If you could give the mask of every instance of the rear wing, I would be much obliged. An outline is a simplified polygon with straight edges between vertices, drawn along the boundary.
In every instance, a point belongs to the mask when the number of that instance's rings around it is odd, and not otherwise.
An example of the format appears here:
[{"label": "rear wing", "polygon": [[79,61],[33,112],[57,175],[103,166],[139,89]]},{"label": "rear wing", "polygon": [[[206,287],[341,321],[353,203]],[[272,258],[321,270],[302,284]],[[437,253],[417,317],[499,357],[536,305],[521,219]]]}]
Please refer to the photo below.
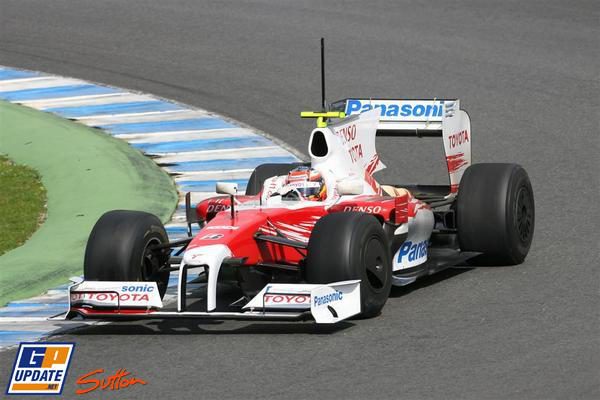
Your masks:
[{"label": "rear wing", "polygon": [[460,109],[460,101],[456,99],[412,99],[408,100],[392,99],[372,99],[349,98],[332,103],[330,109],[333,111],[342,112],[348,117],[376,109],[380,111],[379,121],[376,132],[376,136],[401,137],[442,137],[450,181],[451,192],[456,193],[463,173],[471,163],[471,129],[469,116],[465,111]]}]

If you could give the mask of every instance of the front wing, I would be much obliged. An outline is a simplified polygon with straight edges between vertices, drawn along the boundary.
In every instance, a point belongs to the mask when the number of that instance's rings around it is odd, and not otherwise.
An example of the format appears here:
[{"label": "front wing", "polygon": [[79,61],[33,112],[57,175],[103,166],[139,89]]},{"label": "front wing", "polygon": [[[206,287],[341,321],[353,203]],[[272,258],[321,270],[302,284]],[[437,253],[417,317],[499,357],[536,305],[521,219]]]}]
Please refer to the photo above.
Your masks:
[{"label": "front wing", "polygon": [[81,281],[69,286],[69,311],[58,318],[71,319],[78,316],[88,319],[102,319],[115,320],[119,319],[170,318],[212,319],[217,320],[231,319],[244,320],[313,320],[317,323],[324,324],[335,323],[361,313],[360,290],[360,279],[326,284],[268,284],[238,312],[225,312],[213,311],[209,312],[189,311],[182,309],[169,310],[164,307],[155,282]]}]

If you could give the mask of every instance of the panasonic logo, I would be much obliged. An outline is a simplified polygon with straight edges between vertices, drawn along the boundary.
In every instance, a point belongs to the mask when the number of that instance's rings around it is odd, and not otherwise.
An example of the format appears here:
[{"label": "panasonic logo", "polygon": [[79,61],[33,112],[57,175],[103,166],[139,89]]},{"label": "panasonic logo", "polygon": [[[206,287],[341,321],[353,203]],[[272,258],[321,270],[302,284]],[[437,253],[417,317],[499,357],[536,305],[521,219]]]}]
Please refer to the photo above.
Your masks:
[{"label": "panasonic logo", "polygon": [[398,253],[398,257],[397,262],[402,264],[405,258],[407,262],[411,262],[427,257],[428,246],[428,242],[429,241],[425,240],[417,243],[414,243],[410,241],[406,241],[401,247]]},{"label": "panasonic logo", "polygon": [[423,102],[413,101],[375,100],[363,100],[352,99],[347,100],[345,114],[350,115],[357,114],[379,108],[381,117],[398,118],[441,118],[443,115],[444,102],[432,101]]},{"label": "panasonic logo", "polygon": [[337,290],[333,293],[327,294],[328,295],[318,296],[314,296],[314,306],[322,306],[335,302],[342,300],[343,296],[343,292]]}]

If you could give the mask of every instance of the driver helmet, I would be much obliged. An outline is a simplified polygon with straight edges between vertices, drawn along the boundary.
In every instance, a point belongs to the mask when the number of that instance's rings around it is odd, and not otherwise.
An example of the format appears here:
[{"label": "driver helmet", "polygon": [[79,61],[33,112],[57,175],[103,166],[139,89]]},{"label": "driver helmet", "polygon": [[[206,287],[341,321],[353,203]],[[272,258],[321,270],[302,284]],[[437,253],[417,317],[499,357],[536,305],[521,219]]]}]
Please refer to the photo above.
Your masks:
[{"label": "driver helmet", "polygon": [[326,185],[322,176],[321,173],[307,166],[301,166],[295,168],[288,173],[283,190],[287,194],[295,194],[301,199],[313,201],[321,201],[325,199],[327,195]]}]

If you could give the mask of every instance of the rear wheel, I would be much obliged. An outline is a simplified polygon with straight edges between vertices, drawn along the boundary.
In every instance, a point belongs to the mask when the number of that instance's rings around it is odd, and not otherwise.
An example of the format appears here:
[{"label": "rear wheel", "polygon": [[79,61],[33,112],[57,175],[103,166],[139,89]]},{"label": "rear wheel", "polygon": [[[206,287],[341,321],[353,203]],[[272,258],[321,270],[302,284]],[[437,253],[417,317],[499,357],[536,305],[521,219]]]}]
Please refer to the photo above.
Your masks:
[{"label": "rear wheel", "polygon": [[156,282],[162,299],[167,288],[170,272],[158,272],[161,268],[167,264],[169,256],[168,250],[152,250],[154,246],[167,243],[168,239],[162,223],[156,216],[145,212],[136,211],[114,210],[106,213],[99,219],[92,230],[87,243],[84,262],[84,279],[92,281],[152,281]]},{"label": "rear wheel", "polygon": [[378,315],[386,302],[390,292],[392,279],[392,271],[390,249],[385,235],[381,225],[375,217],[367,214],[355,212],[341,212],[327,215],[320,219],[314,227],[308,246],[308,254],[306,262],[306,279],[308,283],[330,283],[339,281],[361,279],[361,317],[368,318]]},{"label": "rear wheel", "polygon": [[265,180],[274,176],[286,175],[293,169],[304,164],[300,163],[270,163],[268,164],[263,164],[256,167],[250,177],[246,189],[246,195],[256,195],[260,193],[262,189]]},{"label": "rear wheel", "polygon": [[527,172],[521,166],[514,164],[500,164],[490,163],[472,165],[465,172],[461,180],[456,206],[458,235],[461,250],[479,252],[483,253],[483,261],[492,264],[507,264],[512,265],[522,263],[528,253],[533,238],[535,218],[534,196]]}]

